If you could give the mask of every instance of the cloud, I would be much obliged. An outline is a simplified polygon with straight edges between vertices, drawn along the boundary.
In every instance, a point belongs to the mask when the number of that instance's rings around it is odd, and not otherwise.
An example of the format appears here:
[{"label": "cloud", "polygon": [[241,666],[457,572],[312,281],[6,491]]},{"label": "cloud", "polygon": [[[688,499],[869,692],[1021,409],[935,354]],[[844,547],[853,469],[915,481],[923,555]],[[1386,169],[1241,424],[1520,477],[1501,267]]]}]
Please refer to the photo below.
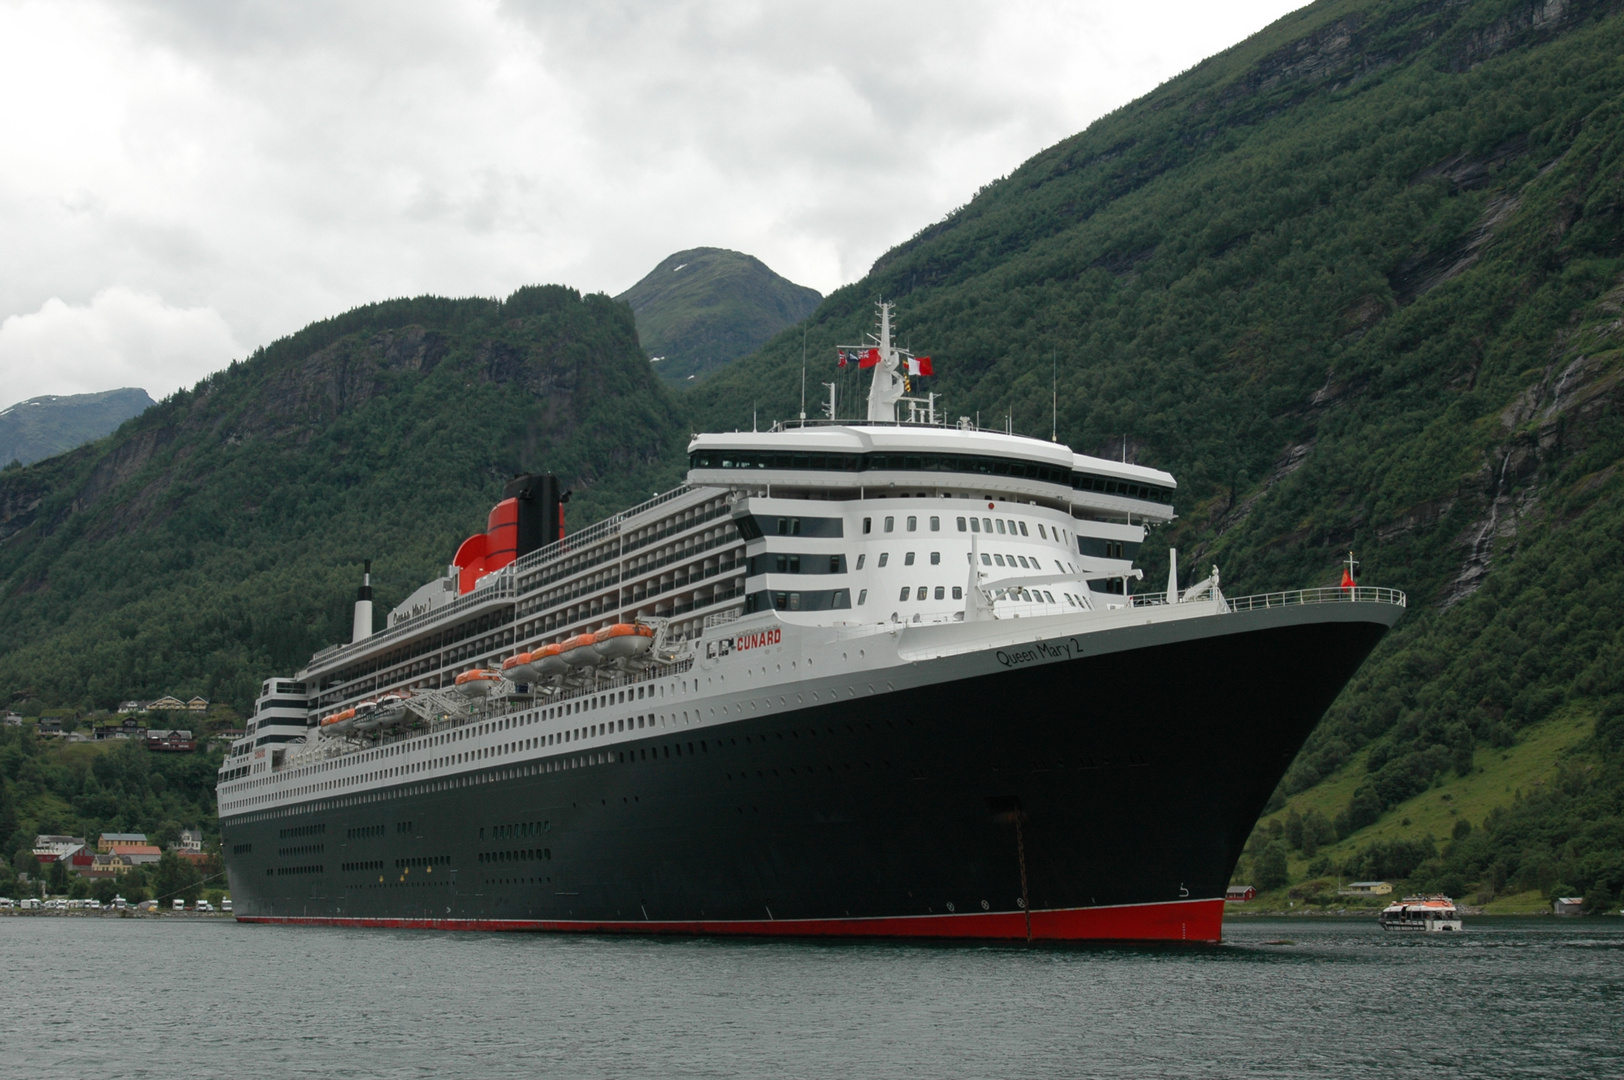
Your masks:
[{"label": "cloud", "polygon": [[10,316],[0,323],[0,364],[6,405],[40,395],[84,393],[129,386],[145,388],[155,399],[194,382],[244,354],[223,318],[210,308],[178,308],[165,304],[159,297],[118,287],[99,292],[88,304],[74,307],[53,296],[34,313]]},{"label": "cloud", "polygon": [[672,251],[709,244],[747,251],[790,278],[827,292],[864,274],[872,261],[1038,151],[1286,12],[1295,0],[1151,0],[1135,5],[1043,0],[710,0],[427,3],[91,0],[72,5],[0,0],[0,227],[9,256],[0,263],[0,319],[119,289],[218,314],[235,340],[256,346],[354,305],[406,294],[504,295],[524,283],[553,282],[618,293]]}]

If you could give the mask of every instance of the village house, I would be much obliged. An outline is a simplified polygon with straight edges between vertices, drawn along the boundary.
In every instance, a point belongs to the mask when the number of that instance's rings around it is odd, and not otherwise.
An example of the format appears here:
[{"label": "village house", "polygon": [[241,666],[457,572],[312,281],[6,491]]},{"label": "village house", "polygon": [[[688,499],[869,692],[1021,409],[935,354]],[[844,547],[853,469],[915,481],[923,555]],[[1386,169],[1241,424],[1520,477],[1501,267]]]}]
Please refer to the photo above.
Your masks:
[{"label": "village house", "polygon": [[52,863],[61,859],[70,858],[76,850],[84,848],[86,844],[86,838],[51,834],[40,834],[35,837],[32,853],[37,862],[43,865]]},{"label": "village house", "polygon": [[202,713],[207,711],[209,704],[208,699],[199,696],[191,699],[185,704],[186,711],[197,713]]},{"label": "village house", "polygon": [[116,712],[120,714],[139,713],[145,712],[147,707],[144,702],[132,700],[121,702],[117,708]]},{"label": "village house", "polygon": [[197,748],[191,729],[149,729],[146,734],[146,748],[153,751],[190,752]]},{"label": "village house", "polygon": [[1256,898],[1256,888],[1249,885],[1230,885],[1226,891],[1226,902],[1244,902]]},{"label": "village house", "polygon": [[150,844],[115,844],[109,853],[119,855],[128,859],[132,865],[142,865],[156,863],[161,859],[162,851],[158,846]]},{"label": "village house", "polygon": [[1383,881],[1365,881],[1351,883],[1339,892],[1345,895],[1377,896],[1391,894],[1394,889],[1390,883]]},{"label": "village house", "polygon": [[187,705],[175,697],[168,694],[148,703],[146,707],[148,711],[166,711],[173,712],[186,711]]},{"label": "village house", "polygon": [[115,845],[126,844],[144,845],[148,843],[148,837],[142,833],[102,833],[98,839],[97,848],[98,852],[108,853],[114,850]]},{"label": "village house", "polygon": [[126,873],[136,865],[130,856],[118,852],[96,853],[88,870],[80,870],[81,876],[92,879],[118,877]]},{"label": "village house", "polygon": [[1584,902],[1582,897],[1561,897],[1553,900],[1552,905],[1554,915],[1582,915]]},{"label": "village house", "polygon": [[202,852],[203,836],[201,829],[197,828],[182,829],[177,841],[171,845],[171,850],[179,852]]}]

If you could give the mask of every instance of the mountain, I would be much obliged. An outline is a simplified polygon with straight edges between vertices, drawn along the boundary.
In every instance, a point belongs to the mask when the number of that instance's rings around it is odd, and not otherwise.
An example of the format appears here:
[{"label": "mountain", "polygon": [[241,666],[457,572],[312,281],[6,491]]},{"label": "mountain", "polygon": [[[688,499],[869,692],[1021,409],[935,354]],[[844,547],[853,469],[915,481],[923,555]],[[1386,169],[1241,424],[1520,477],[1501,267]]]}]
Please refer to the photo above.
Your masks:
[{"label": "mountain", "polygon": [[[832,349],[871,328],[876,298],[896,300],[901,337],[932,357],[947,413],[1047,435],[1055,381],[1058,437],[1079,448],[1166,467],[1180,479],[1179,520],[1146,545],[1179,548],[1187,576],[1219,565],[1229,594],[1337,583],[1341,560],[1355,552],[1362,582],[1405,589],[1411,609],[1308,741],[1272,805],[1282,818],[1321,806],[1331,832],[1308,858],[1281,821],[1257,834],[1239,876],[1282,867],[1281,890],[1343,875],[1385,874],[1483,899],[1564,890],[1602,911],[1624,894],[1624,124],[1624,19],[1616,2],[1491,0],[1462,4],[1327,0],[1300,10],[1033,158],[879,260],[866,278],[829,296],[805,326],[810,346],[851,413],[862,385],[834,368]],[[696,429],[747,426],[755,401],[764,420],[796,414],[802,331],[773,339],[755,359],[717,371],[688,395]],[[1437,815],[1414,813],[1414,799],[1439,800],[1451,778],[1470,779],[1552,727],[1573,734],[1526,779],[1478,793],[1469,832],[1428,835]],[[1103,697],[1131,723],[1132,687],[1112,687]],[[1166,555],[1146,559],[1146,582],[1165,581]]]},{"label": "mountain", "polygon": [[806,319],[822,299],[819,292],[784,279],[753,256],[718,248],[697,248],[672,254],[639,282],[615,299],[629,303],[635,315],[639,336],[660,375],[671,383],[685,383],[690,377],[713,370],[754,351],[775,334]]},{"label": "mountain", "polygon": [[552,469],[575,494],[568,507],[575,519],[593,520],[675,484],[687,429],[640,350],[630,310],[606,297],[550,286],[521,289],[505,300],[418,298],[371,305],[305,328],[156,405],[106,439],[0,477],[0,700],[107,708],[126,698],[197,694],[247,710],[263,677],[297,669],[316,648],[348,639],[349,604],[363,558],[372,558],[379,608],[386,610],[447,565],[461,539],[480,525],[508,476],[531,467]]},{"label": "mountain", "polygon": [[124,388],[98,393],[60,396],[50,395],[29,399],[0,411],[0,463],[28,464],[58,454],[109,434],[125,421],[140,414],[154,403],[145,391],[137,388]]}]

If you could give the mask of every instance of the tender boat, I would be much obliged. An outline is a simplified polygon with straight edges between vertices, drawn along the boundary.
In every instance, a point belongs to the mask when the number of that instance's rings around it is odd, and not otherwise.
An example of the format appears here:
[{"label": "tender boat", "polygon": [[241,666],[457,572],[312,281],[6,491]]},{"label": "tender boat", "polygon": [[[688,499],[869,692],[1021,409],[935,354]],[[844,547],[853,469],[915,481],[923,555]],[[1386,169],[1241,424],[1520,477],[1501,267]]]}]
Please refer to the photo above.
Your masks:
[{"label": "tender boat", "polygon": [[1380,915],[1380,925],[1386,930],[1441,932],[1460,932],[1463,926],[1459,910],[1451,898],[1440,895],[1409,896],[1388,906]]}]

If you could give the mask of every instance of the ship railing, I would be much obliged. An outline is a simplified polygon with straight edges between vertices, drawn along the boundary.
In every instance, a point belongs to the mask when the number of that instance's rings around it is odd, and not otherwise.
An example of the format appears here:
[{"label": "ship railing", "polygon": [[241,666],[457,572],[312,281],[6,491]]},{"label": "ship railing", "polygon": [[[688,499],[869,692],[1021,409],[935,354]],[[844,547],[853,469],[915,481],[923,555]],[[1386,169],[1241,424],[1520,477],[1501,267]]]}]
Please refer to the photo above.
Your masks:
[{"label": "ship railing", "polygon": [[[1380,603],[1407,607],[1407,596],[1402,590],[1380,587],[1361,586],[1352,588],[1326,587],[1272,592],[1239,597],[1223,597],[1223,609],[1232,612],[1326,603]],[[1166,593],[1158,592],[1131,596],[1133,608],[1167,606]]]},{"label": "ship railing", "polygon": [[570,534],[558,541],[528,553],[514,562],[516,569],[527,569],[567,553],[578,550],[608,536],[618,533],[623,522],[681,496],[693,490],[685,484],[658,495],[638,505],[616,514],[576,533]]}]

